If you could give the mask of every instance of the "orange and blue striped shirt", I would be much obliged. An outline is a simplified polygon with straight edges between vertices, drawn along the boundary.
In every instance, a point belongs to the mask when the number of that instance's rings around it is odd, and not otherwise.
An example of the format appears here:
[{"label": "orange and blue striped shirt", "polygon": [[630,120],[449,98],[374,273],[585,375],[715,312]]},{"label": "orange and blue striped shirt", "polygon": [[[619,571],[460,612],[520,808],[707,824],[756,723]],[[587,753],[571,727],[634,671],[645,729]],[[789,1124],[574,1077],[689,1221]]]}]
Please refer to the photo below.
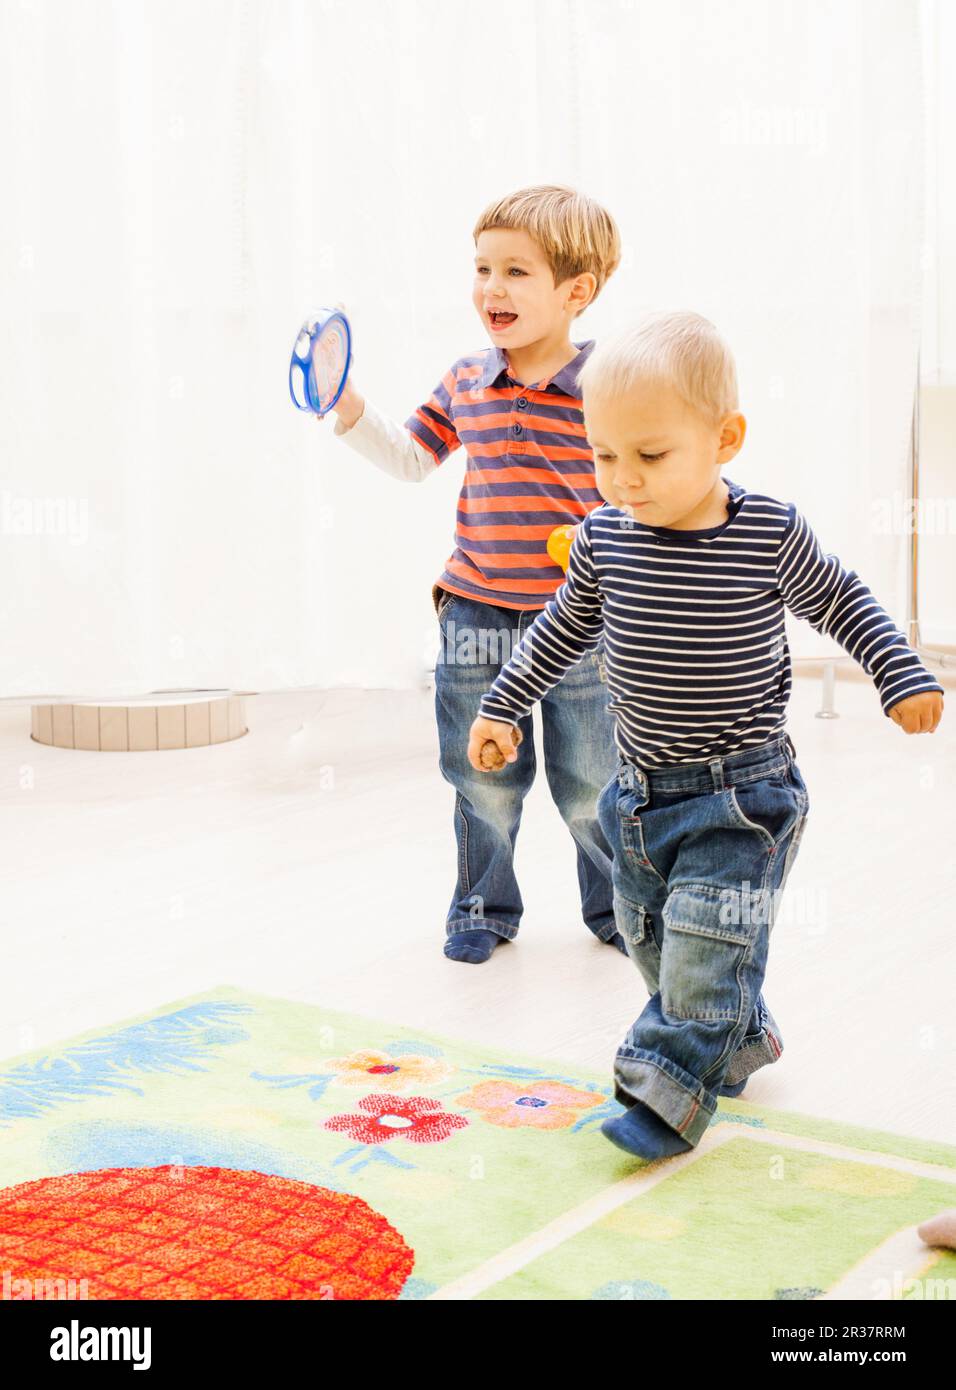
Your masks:
[{"label": "orange and blue striped shirt", "polygon": [[528,386],[516,381],[504,352],[496,346],[456,360],[428,399],[404,424],[439,464],[454,450],[464,445],[468,462],[458,502],[455,547],[437,583],[450,592],[509,609],[542,609],[565,579],[564,572],[546,553],[547,538],[557,526],[578,523],[603,501],[596,484],[592,453],[587,443],[577,375],[596,344],[592,340],[579,344],[577,356],[549,379]]}]

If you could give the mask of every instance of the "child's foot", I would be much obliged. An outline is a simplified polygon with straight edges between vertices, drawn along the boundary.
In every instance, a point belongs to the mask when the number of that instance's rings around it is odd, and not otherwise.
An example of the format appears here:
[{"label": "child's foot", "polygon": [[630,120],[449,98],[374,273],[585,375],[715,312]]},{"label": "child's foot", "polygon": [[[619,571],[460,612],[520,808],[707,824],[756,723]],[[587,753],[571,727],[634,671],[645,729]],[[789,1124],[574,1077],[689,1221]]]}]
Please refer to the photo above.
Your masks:
[{"label": "child's foot", "polygon": [[750,1077],[748,1077],[737,1083],[731,1084],[725,1083],[718,1088],[718,1095],[723,1096],[735,1097],[741,1095]]},{"label": "child's foot", "polygon": [[611,937],[607,938],[607,944],[614,946],[621,952],[626,955],[628,954],[626,944],[623,937],[619,932],[615,932]]},{"label": "child's foot", "polygon": [[450,959],[470,963],[482,963],[488,960],[493,951],[504,939],[498,933],[485,929],[473,929],[455,933],[447,938],[444,947],[444,955]]},{"label": "child's foot", "polygon": [[638,1101],[620,1116],[604,1121],[601,1126],[601,1132],[614,1144],[628,1152],[650,1161],[690,1150],[694,1147],[682,1137],[647,1106]]}]

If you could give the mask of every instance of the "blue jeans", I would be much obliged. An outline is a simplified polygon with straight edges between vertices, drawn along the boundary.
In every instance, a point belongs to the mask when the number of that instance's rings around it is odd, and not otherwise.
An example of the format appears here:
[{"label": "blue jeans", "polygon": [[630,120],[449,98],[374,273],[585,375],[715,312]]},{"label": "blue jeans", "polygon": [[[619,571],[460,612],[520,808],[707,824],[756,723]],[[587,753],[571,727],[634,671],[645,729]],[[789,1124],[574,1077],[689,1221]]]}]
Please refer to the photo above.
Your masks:
[{"label": "blue jeans", "polygon": [[[457,881],[447,915],[446,934],[483,928],[513,940],[524,908],[514,870],[513,853],[525,796],[534,780],[536,761],[530,714],[518,723],[523,736],[516,761],[499,771],[481,773],[472,768],[467,757],[469,728],[479,712],[480,701],[538,612],[506,609],[435,588],[441,644],[435,672],[441,774],[455,789],[454,823],[457,845]],[[618,764],[613,717],[608,712],[602,648],[585,655],[541,701],[544,764],[551,795],[576,844],[578,878],[584,923],[603,942],[615,933],[610,849],[596,818],[596,801]]]},{"label": "blue jeans", "polygon": [[799,846],[810,802],[788,734],[757,747],[691,764],[648,770],[624,759],[599,799],[599,819],[613,850],[614,901],[619,931],[652,996],[617,1052],[614,1071],[615,1097],[623,1104],[644,1103],[694,1146],[700,1141],[716,1109],[718,1087],[739,1081],[781,1055],[783,1039],[760,992],[765,974],[769,940],[781,894]]}]

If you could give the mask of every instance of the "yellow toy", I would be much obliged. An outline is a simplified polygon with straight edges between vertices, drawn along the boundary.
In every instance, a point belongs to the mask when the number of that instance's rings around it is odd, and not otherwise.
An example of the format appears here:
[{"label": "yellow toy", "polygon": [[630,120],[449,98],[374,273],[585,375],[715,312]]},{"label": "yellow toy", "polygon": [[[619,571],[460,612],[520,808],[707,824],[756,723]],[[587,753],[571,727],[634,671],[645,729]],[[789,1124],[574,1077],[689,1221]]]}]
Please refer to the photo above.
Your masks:
[{"label": "yellow toy", "polygon": [[549,536],[546,547],[549,557],[566,572],[568,565],[570,549],[577,530],[577,525],[563,525],[554,529]]}]

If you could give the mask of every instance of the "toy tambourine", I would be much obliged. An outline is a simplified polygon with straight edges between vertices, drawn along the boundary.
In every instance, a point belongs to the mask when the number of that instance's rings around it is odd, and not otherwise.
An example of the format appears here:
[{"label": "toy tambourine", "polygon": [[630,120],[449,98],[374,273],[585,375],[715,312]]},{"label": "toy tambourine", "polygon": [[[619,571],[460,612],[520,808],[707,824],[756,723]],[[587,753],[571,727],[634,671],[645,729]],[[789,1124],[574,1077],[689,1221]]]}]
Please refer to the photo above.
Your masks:
[{"label": "toy tambourine", "polygon": [[351,331],[347,316],[339,309],[320,308],[311,313],[300,330],[294,345],[289,372],[289,387],[293,402],[298,409],[323,416],[333,408],[344,388],[351,361]]}]

